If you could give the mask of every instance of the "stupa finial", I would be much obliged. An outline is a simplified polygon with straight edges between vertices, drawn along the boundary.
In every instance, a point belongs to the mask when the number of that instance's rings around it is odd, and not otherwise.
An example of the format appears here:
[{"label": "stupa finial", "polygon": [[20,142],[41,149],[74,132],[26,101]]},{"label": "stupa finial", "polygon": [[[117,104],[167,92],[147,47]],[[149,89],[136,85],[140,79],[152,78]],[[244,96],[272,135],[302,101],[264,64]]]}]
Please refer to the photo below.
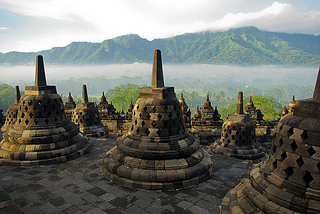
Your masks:
[{"label": "stupa finial", "polygon": [[47,85],[46,82],[45,72],[43,59],[42,55],[37,55],[36,58],[36,71],[35,82],[35,86],[45,86]]},{"label": "stupa finial", "polygon": [[236,114],[243,114],[243,92],[239,91],[241,92],[238,92],[238,97],[236,109]]},{"label": "stupa finial", "polygon": [[316,101],[320,102],[320,74],[319,76],[320,72],[320,67],[318,73],[318,74],[316,82],[313,96],[313,100]]},{"label": "stupa finial", "polygon": [[88,96],[87,89],[86,85],[83,85],[82,96],[82,103],[88,103]]},{"label": "stupa finial", "polygon": [[18,104],[21,96],[20,93],[20,91],[19,86],[15,86],[15,104]]},{"label": "stupa finial", "polygon": [[153,65],[152,78],[151,83],[151,87],[159,88],[164,87],[163,69],[162,68],[161,51],[158,49],[157,48],[154,52]]}]

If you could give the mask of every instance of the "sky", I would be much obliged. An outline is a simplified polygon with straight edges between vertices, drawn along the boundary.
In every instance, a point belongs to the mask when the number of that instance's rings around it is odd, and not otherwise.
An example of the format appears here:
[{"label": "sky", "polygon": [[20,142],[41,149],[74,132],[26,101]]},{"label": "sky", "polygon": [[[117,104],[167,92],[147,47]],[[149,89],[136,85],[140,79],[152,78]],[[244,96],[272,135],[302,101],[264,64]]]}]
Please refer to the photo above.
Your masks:
[{"label": "sky", "polygon": [[46,50],[56,47],[65,46],[72,42],[86,41],[91,42],[99,42],[126,34],[137,34],[141,37],[150,40],[170,37],[181,34],[205,31],[221,31],[244,26],[255,26],[261,30],[291,33],[298,33],[320,35],[320,5],[319,0],[238,0],[89,0],[25,0],[21,1],[13,0],[0,0],[0,52],[4,53],[12,51],[31,52]]}]

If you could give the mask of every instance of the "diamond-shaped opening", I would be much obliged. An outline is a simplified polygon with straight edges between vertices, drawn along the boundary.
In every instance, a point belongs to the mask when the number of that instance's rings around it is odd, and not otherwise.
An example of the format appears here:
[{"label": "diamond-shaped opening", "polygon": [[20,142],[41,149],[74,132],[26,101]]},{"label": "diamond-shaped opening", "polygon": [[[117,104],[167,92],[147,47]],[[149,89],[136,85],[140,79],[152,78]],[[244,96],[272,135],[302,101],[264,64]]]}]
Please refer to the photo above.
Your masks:
[{"label": "diamond-shaped opening", "polygon": [[133,116],[135,116],[135,110],[133,113]]},{"label": "diamond-shaped opening", "polygon": [[42,113],[41,112],[37,115],[40,117],[42,117]]},{"label": "diamond-shaped opening", "polygon": [[148,106],[144,106],[143,111],[146,112],[148,108],[146,107]]},{"label": "diamond-shaped opening", "polygon": [[156,111],[156,107],[155,105],[152,109],[155,114]]},{"label": "diamond-shaped opening", "polygon": [[293,173],[293,167],[290,166],[288,167],[284,170],[287,176],[287,178],[291,176]]},{"label": "diamond-shaped opening", "polygon": [[320,161],[317,165],[318,170],[320,171]]},{"label": "diamond-shaped opening", "polygon": [[25,108],[25,111],[29,110],[28,109],[27,105]]},{"label": "diamond-shaped opening", "polygon": [[157,116],[160,121],[163,116],[160,114]]},{"label": "diamond-shaped opening", "polygon": [[299,167],[300,168],[304,163],[303,158],[300,156],[296,161]]},{"label": "diamond-shaped opening", "polygon": [[140,133],[140,129],[138,127],[136,131],[137,133],[138,135]]},{"label": "diamond-shaped opening", "polygon": [[28,105],[31,106],[33,102],[30,100],[29,102],[28,100]]},{"label": "diamond-shaped opening", "polygon": [[25,101],[23,101],[22,103],[24,106],[25,102]]},{"label": "diamond-shaped opening", "polygon": [[131,126],[131,131],[133,131],[133,126]]},{"label": "diamond-shaped opening", "polygon": [[36,119],[35,118],[34,122],[36,125],[40,122]]},{"label": "diamond-shaped opening", "polygon": [[151,116],[148,112],[147,118],[150,119],[151,117]]},{"label": "diamond-shaped opening", "polygon": [[33,110],[36,111],[37,109],[37,107],[35,106],[33,106]]},{"label": "diamond-shaped opening", "polygon": [[46,118],[45,121],[46,124],[50,123],[49,122],[48,118]]},{"label": "diamond-shaped opening", "polygon": [[21,123],[21,119],[19,119],[18,121],[19,125]]},{"label": "diamond-shaped opening", "polygon": [[145,133],[147,136],[151,133],[150,132],[148,128],[145,132]]},{"label": "diamond-shaped opening", "polygon": [[279,146],[280,148],[283,144],[284,143],[282,138],[280,138],[279,141]]},{"label": "diamond-shaped opening", "polygon": [[26,126],[27,124],[28,126],[29,121],[27,118],[25,121]]},{"label": "diamond-shaped opening", "polygon": [[176,125],[176,121],[174,119],[173,123],[174,127]]},{"label": "diamond-shaped opening", "polygon": [[304,177],[303,178],[308,185],[313,179],[313,178],[310,172],[308,171],[306,171],[306,173]]},{"label": "diamond-shaped opening", "polygon": [[170,119],[173,117],[173,114],[170,112],[168,116]]},{"label": "diamond-shaped opening", "polygon": [[139,109],[139,105],[137,105],[136,109],[138,110]]},{"label": "diamond-shaped opening", "polygon": [[155,121],[154,121],[150,124],[154,127],[156,127],[156,125],[157,125]]},{"label": "diamond-shaped opening", "polygon": [[137,120],[134,121],[135,125],[137,125]]},{"label": "diamond-shaped opening", "polygon": [[281,161],[282,161],[287,157],[286,152],[283,152],[281,155]]},{"label": "diamond-shaped opening", "polygon": [[168,131],[169,134],[171,135],[173,132],[171,128],[169,128]]},{"label": "diamond-shaped opening", "polygon": [[271,150],[271,154],[274,154],[276,151],[276,147],[277,146],[273,145]]},{"label": "diamond-shaped opening", "polygon": [[166,112],[168,110],[168,106],[165,106],[164,109]]},{"label": "diamond-shaped opening", "polygon": [[47,108],[47,106],[43,106],[42,109],[45,111]]},{"label": "diamond-shaped opening", "polygon": [[272,163],[273,169],[273,170],[277,168],[277,160],[276,160]]},{"label": "diamond-shaped opening", "polygon": [[156,132],[160,137],[162,132],[162,131],[160,129]]},{"label": "diamond-shaped opening", "polygon": [[301,133],[301,137],[303,141],[307,140],[308,136],[307,131],[304,130],[302,134]]},{"label": "diamond-shaped opening", "polygon": [[240,141],[242,139],[242,135],[240,135],[239,137]]},{"label": "diamond-shaped opening", "polygon": [[54,105],[52,105],[52,109],[55,110],[56,108],[56,106]]},{"label": "diamond-shaped opening", "polygon": [[298,147],[295,141],[293,141],[293,142],[290,146],[293,152],[294,152]]},{"label": "diamond-shaped opening", "polygon": [[56,123],[58,121],[57,117],[55,117],[54,120]]},{"label": "diamond-shaped opening", "polygon": [[21,115],[21,118],[24,118],[25,114],[23,112]]},{"label": "diamond-shaped opening", "polygon": [[313,147],[311,147],[306,151],[309,153],[310,157],[314,154],[316,153],[316,152]]},{"label": "diamond-shaped opening", "polygon": [[144,120],[143,122],[142,120],[141,125],[144,126],[145,124]]},{"label": "diamond-shaped opening", "polygon": [[164,121],[163,126],[166,127],[167,127],[168,123],[167,125],[167,121]]},{"label": "diamond-shaped opening", "polygon": [[292,126],[287,132],[287,136],[289,137],[290,136],[294,133]]},{"label": "diamond-shaped opening", "polygon": [[140,119],[142,116],[141,112],[139,115]]}]

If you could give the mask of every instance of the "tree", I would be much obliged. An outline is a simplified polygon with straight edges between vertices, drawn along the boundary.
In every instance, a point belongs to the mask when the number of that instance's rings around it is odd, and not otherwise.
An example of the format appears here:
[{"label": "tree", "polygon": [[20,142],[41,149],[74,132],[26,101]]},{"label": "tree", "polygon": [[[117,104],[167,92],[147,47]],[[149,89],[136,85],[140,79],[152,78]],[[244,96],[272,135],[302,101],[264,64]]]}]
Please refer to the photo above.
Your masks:
[{"label": "tree", "polygon": [[5,113],[8,108],[9,104],[14,103],[15,95],[15,89],[12,87],[6,84],[1,84],[0,87],[0,109],[2,109]]},{"label": "tree", "polygon": [[133,84],[126,83],[128,84],[123,84],[119,86],[115,87],[114,86],[113,92],[109,99],[108,98],[109,105],[112,101],[112,103],[117,110],[118,111],[122,111],[127,112],[128,108],[129,109],[131,102],[134,103],[136,103],[135,102],[139,96],[140,89],[141,87],[145,87],[145,85],[140,86]]}]

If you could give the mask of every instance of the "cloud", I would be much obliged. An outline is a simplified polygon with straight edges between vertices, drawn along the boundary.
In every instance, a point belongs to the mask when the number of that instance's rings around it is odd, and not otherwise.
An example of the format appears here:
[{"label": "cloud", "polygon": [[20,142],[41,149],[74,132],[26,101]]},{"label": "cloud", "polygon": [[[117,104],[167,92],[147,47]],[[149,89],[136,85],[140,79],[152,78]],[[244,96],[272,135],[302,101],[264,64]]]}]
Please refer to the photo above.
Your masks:
[{"label": "cloud", "polygon": [[188,33],[210,30],[214,31],[245,26],[255,26],[262,30],[296,33],[320,34],[320,11],[310,10],[306,7],[296,7],[290,4],[275,2],[271,0],[243,0],[239,1],[229,0],[163,0],[159,1],[151,0],[112,0],[108,1],[94,0],[26,0],[22,1],[0,0],[0,10],[16,14],[19,19],[20,25],[14,26],[7,25],[12,34],[0,35],[0,41],[5,41],[4,46],[0,42],[1,52],[6,48],[27,51],[31,48],[35,50],[49,49],[54,46],[64,46],[73,41],[81,41],[98,42],[125,34],[134,33],[150,40],[157,38],[163,38]]},{"label": "cloud", "polygon": [[0,30],[7,30],[11,28],[4,27],[0,27]]}]

